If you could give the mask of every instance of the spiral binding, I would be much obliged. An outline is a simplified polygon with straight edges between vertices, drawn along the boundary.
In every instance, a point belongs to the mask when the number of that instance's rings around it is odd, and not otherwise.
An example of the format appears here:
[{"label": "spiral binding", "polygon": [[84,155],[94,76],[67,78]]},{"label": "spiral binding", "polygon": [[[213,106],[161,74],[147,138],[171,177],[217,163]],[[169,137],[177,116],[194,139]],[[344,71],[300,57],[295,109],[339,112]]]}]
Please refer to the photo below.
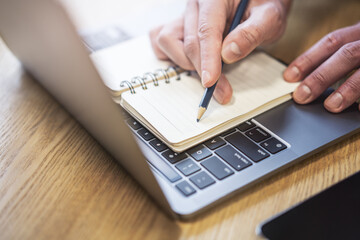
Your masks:
[{"label": "spiral binding", "polygon": [[146,73],[142,76],[145,78],[147,78],[148,75],[152,80],[155,86],[158,86],[159,85],[158,80],[155,74],[150,72]]},{"label": "spiral binding", "polygon": [[138,83],[139,83],[141,87],[144,91],[148,89],[146,80],[150,79],[153,82],[154,86],[159,86],[159,80],[160,80],[164,79],[166,84],[169,84],[171,78],[176,77],[175,79],[177,80],[181,80],[180,74],[185,71],[184,70],[178,67],[171,66],[166,69],[159,69],[154,72],[154,73],[149,72],[145,73],[141,78],[141,76],[137,76],[133,77],[130,81],[126,80],[125,80],[120,83],[120,87],[124,88],[126,84],[129,89],[132,95],[136,93],[134,85]]},{"label": "spiral binding", "polygon": [[133,84],[137,83],[135,82],[138,81],[143,89],[146,90],[147,88],[146,84],[145,79],[138,76],[135,77],[131,79],[131,83]]},{"label": "spiral binding", "polygon": [[135,94],[136,93],[133,87],[133,86],[129,81],[125,80],[120,83],[120,87],[124,87],[125,85],[123,84],[127,84],[129,89],[132,94]]}]

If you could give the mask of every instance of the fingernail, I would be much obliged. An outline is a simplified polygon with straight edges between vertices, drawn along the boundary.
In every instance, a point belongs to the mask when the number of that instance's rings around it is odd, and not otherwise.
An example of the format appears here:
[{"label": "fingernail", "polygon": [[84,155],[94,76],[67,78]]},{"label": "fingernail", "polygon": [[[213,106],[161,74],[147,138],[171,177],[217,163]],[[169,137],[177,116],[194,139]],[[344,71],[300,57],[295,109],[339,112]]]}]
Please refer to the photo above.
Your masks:
[{"label": "fingernail", "polygon": [[202,85],[205,86],[209,83],[211,79],[210,79],[211,77],[209,72],[204,70],[203,72],[202,70],[202,78],[201,76],[202,80]]},{"label": "fingernail", "polygon": [[343,98],[341,94],[337,92],[336,92],[327,99],[326,98],[325,104],[327,107],[334,110],[339,108],[341,105],[343,101]]},{"label": "fingernail", "polygon": [[222,53],[222,57],[226,63],[227,62],[230,63],[236,61],[241,55],[241,51],[239,47],[235,42],[231,42],[230,44],[223,48]]},{"label": "fingernail", "polygon": [[292,67],[288,69],[287,68],[285,72],[284,73],[284,78],[289,81],[294,81],[298,80],[298,78],[300,74],[300,70],[295,66],[294,66]]},{"label": "fingernail", "polygon": [[294,92],[293,96],[294,98],[297,102],[304,103],[311,95],[311,90],[307,85],[301,84],[303,85],[299,85]]}]

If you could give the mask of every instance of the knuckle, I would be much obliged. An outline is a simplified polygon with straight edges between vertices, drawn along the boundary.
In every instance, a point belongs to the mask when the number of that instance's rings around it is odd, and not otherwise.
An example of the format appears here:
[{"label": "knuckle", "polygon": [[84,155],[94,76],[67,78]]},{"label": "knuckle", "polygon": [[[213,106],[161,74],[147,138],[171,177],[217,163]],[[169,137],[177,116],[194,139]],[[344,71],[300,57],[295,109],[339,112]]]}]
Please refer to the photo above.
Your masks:
[{"label": "knuckle", "polygon": [[280,23],[284,18],[283,10],[282,12],[281,9],[278,5],[273,2],[271,3],[269,3],[268,10],[269,11],[271,12],[272,20],[273,20]]},{"label": "knuckle", "polygon": [[[353,78],[351,78],[347,80],[344,85],[345,88],[353,93],[353,95],[358,96],[360,96],[360,82],[357,80]],[[344,95],[345,97],[345,94]]]},{"label": "knuckle", "polygon": [[335,31],[335,32],[330,33],[324,37],[324,43],[326,48],[329,52],[333,52],[340,48],[342,44],[342,37],[339,31]]},{"label": "knuckle", "polygon": [[211,37],[214,37],[219,38],[219,35],[221,40],[221,37],[222,33],[214,27],[209,25],[208,23],[204,21],[199,25],[198,32],[198,36],[200,41],[206,40],[207,39]]},{"label": "knuckle", "polygon": [[271,22],[271,29],[270,31],[267,27],[266,34],[265,36],[264,34],[264,40],[268,43],[273,41],[277,39],[282,35],[285,30],[286,24],[286,13],[284,12],[284,8],[279,1],[270,1],[264,4],[265,8],[264,17],[265,18],[267,22]]},{"label": "knuckle", "polygon": [[167,44],[169,41],[170,36],[166,33],[166,32],[162,31],[157,35],[156,42],[157,40],[158,44],[163,46]]},{"label": "knuckle", "polygon": [[260,38],[261,36],[261,32],[259,28],[257,27],[253,27],[255,28],[248,29],[244,29],[244,30],[240,32],[242,38],[246,40],[247,41],[249,45],[253,46],[255,45],[259,45],[261,40]]},{"label": "knuckle", "polygon": [[196,36],[186,36],[184,39],[184,51],[187,56],[191,56],[193,54],[197,51],[197,40]]},{"label": "knuckle", "polygon": [[322,88],[326,88],[327,86],[328,85],[326,76],[324,75],[325,74],[319,71],[315,71],[312,75],[312,79],[316,82],[316,85],[320,86]]},{"label": "knuckle", "polygon": [[309,57],[307,53],[304,54],[299,57],[298,65],[299,65],[298,67],[303,71],[308,67],[313,66],[313,62],[311,58]]},{"label": "knuckle", "polygon": [[355,61],[359,62],[360,56],[360,44],[357,44],[352,42],[352,43],[345,44],[341,49],[341,54],[348,62],[352,63]]},{"label": "knuckle", "polygon": [[207,38],[211,35],[212,31],[212,29],[208,24],[204,22],[205,23],[200,24],[198,30],[198,36],[200,40],[203,40]]}]

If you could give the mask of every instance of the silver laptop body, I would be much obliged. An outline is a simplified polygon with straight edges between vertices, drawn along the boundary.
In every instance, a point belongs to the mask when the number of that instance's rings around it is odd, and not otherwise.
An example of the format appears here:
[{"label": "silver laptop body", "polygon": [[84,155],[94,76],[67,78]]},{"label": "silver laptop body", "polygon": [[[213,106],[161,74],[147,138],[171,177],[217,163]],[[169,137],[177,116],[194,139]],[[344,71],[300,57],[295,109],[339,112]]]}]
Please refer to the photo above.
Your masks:
[{"label": "silver laptop body", "polygon": [[[254,161],[234,142],[228,142],[220,148],[228,147],[241,153],[242,160],[251,164],[243,168],[238,168],[229,161],[216,166],[227,166],[220,170],[230,173],[224,178],[220,178],[214,171],[207,159],[211,157],[222,160],[219,154],[214,149],[209,157],[198,161],[189,153],[185,153],[186,158],[174,164],[168,161],[142,137],[125,123],[121,107],[114,103],[92,63],[67,14],[59,2],[54,0],[0,0],[0,35],[16,56],[20,59],[27,71],[55,97],[114,157],[148,192],[167,213],[176,218],[189,218],[203,211],[217,203],[274,173],[301,160],[346,137],[359,131],[360,127],[360,112],[355,108],[351,108],[340,114],[330,114],[323,108],[321,100],[303,107],[290,101],[252,119],[248,122],[270,134],[270,138],[280,142],[284,148],[276,154],[263,150],[268,156],[262,160]],[[257,143],[247,136],[247,132],[242,132],[239,127],[227,135],[219,136],[221,140],[232,140],[236,136],[244,138],[263,149],[265,141]],[[200,170],[188,176],[179,171],[179,163],[183,162],[189,158]],[[201,172],[210,176],[213,182],[204,188],[199,187],[193,177]],[[179,185],[184,182],[188,185],[182,190]],[[192,192],[188,197],[186,191]],[[201,182],[200,176],[197,180]]]}]

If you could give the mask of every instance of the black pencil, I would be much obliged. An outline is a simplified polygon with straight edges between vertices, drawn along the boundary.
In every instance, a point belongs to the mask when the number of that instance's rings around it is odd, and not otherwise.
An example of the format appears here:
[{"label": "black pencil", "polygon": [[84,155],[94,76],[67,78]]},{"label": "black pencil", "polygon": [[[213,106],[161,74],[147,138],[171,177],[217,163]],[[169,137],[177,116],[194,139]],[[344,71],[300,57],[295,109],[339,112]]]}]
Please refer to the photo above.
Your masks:
[{"label": "black pencil", "polygon": [[[207,108],[212,97],[214,91],[217,84],[217,81],[212,87],[206,88],[205,92],[199,106],[198,114],[197,118],[197,122],[199,122],[199,121],[207,109]],[[228,32],[228,34],[238,26],[245,12],[248,2],[248,0],[242,0],[239,4],[232,22]],[[221,69],[223,69],[224,63],[222,60],[222,64]]]}]

